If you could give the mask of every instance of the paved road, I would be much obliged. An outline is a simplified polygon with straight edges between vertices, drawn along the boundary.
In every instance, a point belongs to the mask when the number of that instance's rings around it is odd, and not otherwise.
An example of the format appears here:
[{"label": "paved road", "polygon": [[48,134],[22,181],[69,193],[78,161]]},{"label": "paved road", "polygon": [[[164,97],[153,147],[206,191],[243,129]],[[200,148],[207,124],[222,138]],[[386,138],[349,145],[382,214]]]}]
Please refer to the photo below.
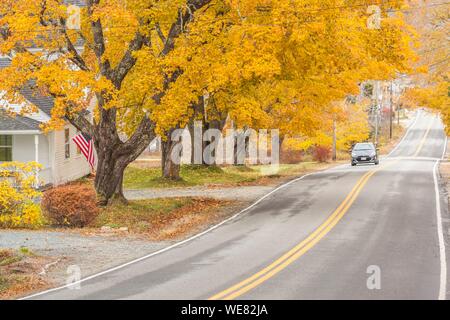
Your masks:
[{"label": "paved road", "polygon": [[441,257],[450,255],[441,244],[448,239],[448,208],[442,201],[443,233],[439,234],[433,171],[436,161],[443,154],[445,137],[440,119],[421,112],[406,137],[395,151],[378,166],[368,165],[354,168],[346,165],[305,177],[288,185],[269,196],[247,212],[204,235],[165,252],[81,283],[81,290],[62,289],[34,297],[41,299],[302,299],[433,299],[444,298],[445,262]]}]

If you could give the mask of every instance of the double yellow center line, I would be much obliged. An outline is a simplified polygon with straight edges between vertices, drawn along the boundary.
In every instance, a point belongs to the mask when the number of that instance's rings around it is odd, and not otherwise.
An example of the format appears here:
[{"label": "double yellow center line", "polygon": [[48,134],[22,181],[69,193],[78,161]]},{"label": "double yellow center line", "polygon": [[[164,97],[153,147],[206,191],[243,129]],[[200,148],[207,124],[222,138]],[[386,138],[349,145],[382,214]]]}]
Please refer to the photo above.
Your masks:
[{"label": "double yellow center line", "polygon": [[258,286],[280,272],[307,252],[329,233],[335,225],[339,222],[349,209],[371,177],[377,172],[395,163],[395,161],[389,164],[382,166],[377,169],[368,172],[358,180],[358,182],[337,209],[329,216],[327,220],[305,239],[278,259],[260,271],[246,279],[231,287],[209,298],[209,300],[216,300],[220,299],[227,300],[232,300],[242,295]]}]

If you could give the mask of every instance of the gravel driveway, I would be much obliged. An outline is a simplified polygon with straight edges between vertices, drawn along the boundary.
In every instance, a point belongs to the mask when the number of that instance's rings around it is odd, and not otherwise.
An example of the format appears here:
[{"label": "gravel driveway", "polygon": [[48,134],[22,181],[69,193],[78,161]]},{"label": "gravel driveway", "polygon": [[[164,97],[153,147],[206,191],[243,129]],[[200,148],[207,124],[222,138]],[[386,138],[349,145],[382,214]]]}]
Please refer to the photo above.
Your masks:
[{"label": "gravel driveway", "polygon": [[119,237],[112,234],[98,235],[87,235],[70,231],[42,231],[0,230],[0,248],[9,248],[18,249],[22,247],[26,247],[36,254],[52,258],[55,263],[49,266],[46,272],[50,280],[56,283],[63,283],[66,276],[66,268],[71,265],[75,265],[79,266],[83,277],[115,266],[142,256],[150,252],[156,251],[167,246],[171,242],[153,242],[127,237]]}]

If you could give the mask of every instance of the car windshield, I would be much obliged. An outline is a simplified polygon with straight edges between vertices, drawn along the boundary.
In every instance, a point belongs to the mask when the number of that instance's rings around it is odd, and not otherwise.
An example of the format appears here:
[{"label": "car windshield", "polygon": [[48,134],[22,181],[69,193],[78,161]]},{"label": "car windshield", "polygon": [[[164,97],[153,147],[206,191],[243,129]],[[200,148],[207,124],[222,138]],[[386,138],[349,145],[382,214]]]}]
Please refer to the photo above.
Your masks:
[{"label": "car windshield", "polygon": [[356,144],[354,148],[355,151],[372,150],[374,150],[374,148],[372,144],[367,143],[363,143],[361,144]]}]

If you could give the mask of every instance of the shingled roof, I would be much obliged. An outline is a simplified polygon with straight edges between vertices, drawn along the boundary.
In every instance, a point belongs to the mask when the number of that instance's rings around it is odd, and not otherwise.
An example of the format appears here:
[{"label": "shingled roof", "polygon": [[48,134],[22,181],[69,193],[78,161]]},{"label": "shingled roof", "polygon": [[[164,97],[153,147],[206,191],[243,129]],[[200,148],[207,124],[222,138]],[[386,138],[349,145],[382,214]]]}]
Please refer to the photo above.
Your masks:
[{"label": "shingled roof", "polygon": [[26,99],[34,105],[36,106],[46,114],[51,117],[51,111],[54,105],[54,101],[53,97],[47,96],[45,96],[38,92],[39,91],[35,89],[35,82],[33,81],[29,81],[20,92]]},{"label": "shingled roof", "polygon": [[[5,112],[0,109],[0,131],[27,130],[39,130],[39,122],[34,120],[27,117],[19,116],[12,117]],[[35,82],[31,81],[21,90],[21,94],[31,103],[36,106],[46,114],[50,116],[51,110],[54,104],[54,101],[52,97],[45,96],[37,92],[34,88],[34,83]],[[6,56],[0,56],[0,69],[8,67],[11,65],[11,59]]]},{"label": "shingled roof", "polygon": [[86,1],[84,0],[64,0],[64,3],[68,5],[75,5],[81,7],[85,7],[86,5]]},{"label": "shingled roof", "polygon": [[40,124],[38,121],[18,115],[12,116],[8,114],[4,111],[0,110],[0,131],[40,131]]},{"label": "shingled roof", "polygon": [[[30,80],[21,91],[21,94],[31,103],[41,110],[46,114],[51,117],[51,111],[54,105],[54,99],[49,96],[42,95],[39,91],[35,89],[35,82]],[[0,130],[39,130],[39,122],[26,117],[19,116],[13,117],[8,116],[6,113],[0,110]],[[86,0],[64,0],[64,3],[68,5],[75,5],[81,7],[86,7]],[[11,65],[11,59],[6,56],[0,56],[0,69],[8,67]],[[81,47],[84,43],[82,39],[78,39],[75,44],[76,47]]]},{"label": "shingled roof", "polygon": [[11,59],[8,57],[4,56],[0,56],[0,69],[8,67],[11,65]]}]

